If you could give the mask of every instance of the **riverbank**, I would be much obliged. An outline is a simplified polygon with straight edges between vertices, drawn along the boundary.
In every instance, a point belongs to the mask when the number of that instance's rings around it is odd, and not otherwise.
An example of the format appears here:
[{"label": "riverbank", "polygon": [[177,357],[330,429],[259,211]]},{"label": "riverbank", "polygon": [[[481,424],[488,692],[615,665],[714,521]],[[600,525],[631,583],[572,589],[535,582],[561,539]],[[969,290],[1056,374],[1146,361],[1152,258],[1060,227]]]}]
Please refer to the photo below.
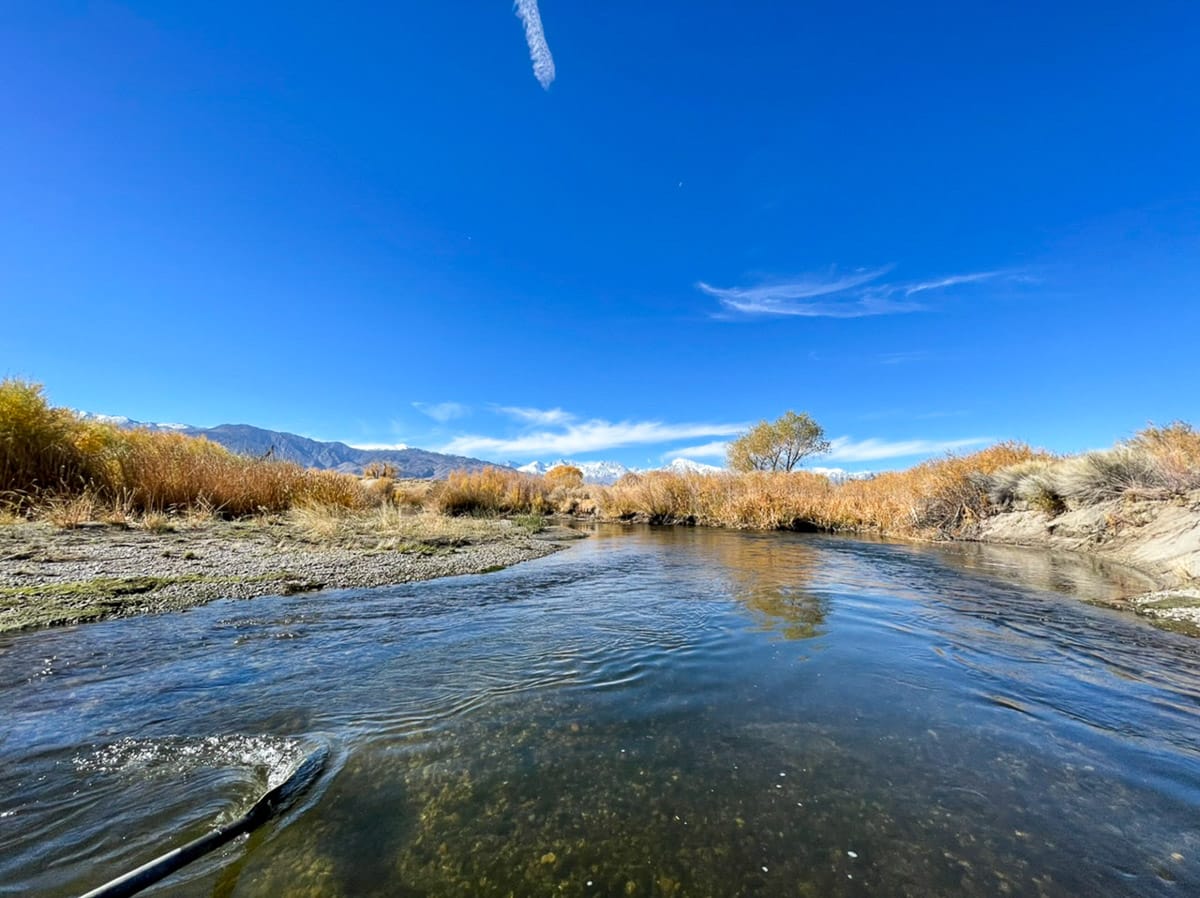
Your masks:
[{"label": "riverbank", "polygon": [[[151,519],[141,527],[88,522],[66,528],[46,522],[16,521],[0,526],[0,632],[186,609],[220,598],[242,598],[344,588],[361,588],[491,571],[555,552],[582,532],[548,525],[538,516],[511,518],[459,518],[387,508],[366,512],[298,512],[233,520],[197,517]],[[1141,572],[1153,588],[1127,595],[1118,605],[1175,630],[1200,636],[1200,489],[1169,499],[1116,499],[1056,514],[1022,503],[983,519],[948,541],[985,543],[1088,555]]]},{"label": "riverbank", "polygon": [[383,517],[363,515],[313,519],[300,516],[272,516],[230,521],[211,519],[158,524],[154,530],[94,523],[63,529],[44,522],[13,522],[0,527],[0,632],[186,609],[220,598],[246,598],[329,589],[371,587],[457,575],[486,573],[553,553],[583,534],[560,527],[544,527],[539,520],[449,519],[431,515],[390,515]]},{"label": "riverbank", "polygon": [[964,534],[965,538],[988,543],[1084,553],[1135,569],[1153,580],[1156,589],[1126,597],[1127,606],[1135,612],[1195,635],[1200,635],[1200,489],[1170,498],[1129,498],[1113,499],[1055,514],[1029,506],[1018,507],[989,516]]}]

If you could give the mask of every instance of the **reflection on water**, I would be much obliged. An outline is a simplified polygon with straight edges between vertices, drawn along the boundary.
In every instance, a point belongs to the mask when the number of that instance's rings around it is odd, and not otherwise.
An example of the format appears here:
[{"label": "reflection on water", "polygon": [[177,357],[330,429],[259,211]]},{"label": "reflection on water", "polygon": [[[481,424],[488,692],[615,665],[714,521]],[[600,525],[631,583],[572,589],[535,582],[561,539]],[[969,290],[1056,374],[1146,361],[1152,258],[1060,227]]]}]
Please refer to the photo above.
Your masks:
[{"label": "reflection on water", "polygon": [[1199,644],[1082,600],[1103,601],[1117,589],[1111,572],[1074,559],[781,534],[605,529],[565,553],[494,575],[370,590],[213,605],[193,612],[20,636],[0,641],[0,894],[75,895],[236,814],[314,738],[336,739],[340,760],[302,809],[171,880],[170,895],[487,896],[1184,895],[1200,891]]},{"label": "reflection on water", "polygon": [[809,589],[821,562],[821,552],[814,547],[772,534],[743,534],[741,538],[730,540],[722,532],[707,530],[692,531],[691,546],[706,558],[717,561],[731,595],[759,619],[764,629],[772,631],[787,639],[807,639],[820,635],[828,608],[827,599]]}]

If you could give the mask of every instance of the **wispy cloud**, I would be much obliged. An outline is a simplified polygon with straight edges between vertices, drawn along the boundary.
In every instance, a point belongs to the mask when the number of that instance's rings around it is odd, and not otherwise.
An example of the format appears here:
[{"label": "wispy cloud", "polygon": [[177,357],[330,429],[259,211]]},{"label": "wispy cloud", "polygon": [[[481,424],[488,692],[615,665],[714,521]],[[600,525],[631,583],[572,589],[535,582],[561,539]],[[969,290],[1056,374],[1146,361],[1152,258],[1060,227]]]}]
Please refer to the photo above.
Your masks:
[{"label": "wispy cloud", "polygon": [[715,318],[775,316],[853,318],[925,311],[927,306],[909,298],[917,294],[1008,276],[1015,276],[1013,272],[991,271],[955,275],[913,283],[882,281],[883,276],[891,271],[892,265],[843,275],[834,274],[811,276],[744,287],[719,288],[700,281],[696,286],[703,292],[718,299],[724,311]]},{"label": "wispy cloud", "polygon": [[831,441],[830,453],[822,458],[832,461],[847,462],[861,462],[924,455],[933,455],[981,445],[995,441],[990,437],[978,437],[950,440],[916,440],[893,441],[872,438],[856,441],[848,437],[839,437]]},{"label": "wispy cloud", "polygon": [[463,417],[470,413],[470,407],[454,402],[431,403],[419,402],[412,402],[412,406],[425,415],[435,420],[443,423],[458,418]]},{"label": "wispy cloud", "polygon": [[663,459],[672,459],[680,457],[689,458],[725,458],[728,449],[729,441],[716,441],[675,449],[663,454]]},{"label": "wispy cloud", "polygon": [[1002,271],[990,271],[970,274],[950,276],[939,279],[909,285],[903,290],[906,296],[926,291],[939,289],[996,278],[1007,273]]},{"label": "wispy cloud", "polygon": [[724,307],[734,312],[749,315],[832,315],[836,317],[848,317],[836,313],[849,311],[849,307],[841,303],[825,301],[813,302],[816,298],[842,294],[863,286],[887,273],[888,267],[861,271],[846,275],[813,275],[791,280],[760,284],[752,287],[719,288],[701,281],[697,285],[700,290],[718,299]]},{"label": "wispy cloud", "polygon": [[745,423],[688,423],[674,424],[655,421],[613,422],[596,419],[577,423],[567,423],[555,430],[546,429],[507,438],[500,438],[483,435],[466,435],[455,438],[440,450],[452,454],[482,455],[486,457],[505,459],[542,455],[567,456],[580,453],[605,451],[635,445],[647,445],[716,436],[730,436],[745,430]]},{"label": "wispy cloud", "polygon": [[574,419],[573,415],[559,408],[549,409],[539,409],[535,408],[499,406],[497,411],[514,418],[534,424],[546,426],[551,425],[563,424]]},{"label": "wispy cloud", "polygon": [[896,365],[924,361],[930,359],[930,352],[922,350],[916,350],[914,351],[902,351],[882,354],[878,358],[879,364],[890,365]]},{"label": "wispy cloud", "polygon": [[406,443],[395,443],[391,444],[381,443],[367,443],[347,442],[346,444],[356,449],[372,451],[370,450],[404,450],[410,448]]},{"label": "wispy cloud", "polygon": [[556,73],[554,61],[546,41],[538,7],[536,0],[516,0],[514,7],[517,16],[522,20],[535,76],[544,89],[548,89],[555,78]]}]

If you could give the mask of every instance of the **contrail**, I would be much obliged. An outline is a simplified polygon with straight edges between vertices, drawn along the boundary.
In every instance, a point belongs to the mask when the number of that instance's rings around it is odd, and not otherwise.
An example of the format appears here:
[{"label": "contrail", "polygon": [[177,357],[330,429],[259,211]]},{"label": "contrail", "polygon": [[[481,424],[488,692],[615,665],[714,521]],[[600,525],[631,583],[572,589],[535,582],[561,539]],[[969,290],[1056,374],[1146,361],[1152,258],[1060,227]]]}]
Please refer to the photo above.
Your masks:
[{"label": "contrail", "polygon": [[549,48],[545,38],[541,19],[536,0],[516,0],[514,7],[516,13],[523,22],[528,46],[535,76],[544,89],[548,89],[555,77],[555,65]]}]

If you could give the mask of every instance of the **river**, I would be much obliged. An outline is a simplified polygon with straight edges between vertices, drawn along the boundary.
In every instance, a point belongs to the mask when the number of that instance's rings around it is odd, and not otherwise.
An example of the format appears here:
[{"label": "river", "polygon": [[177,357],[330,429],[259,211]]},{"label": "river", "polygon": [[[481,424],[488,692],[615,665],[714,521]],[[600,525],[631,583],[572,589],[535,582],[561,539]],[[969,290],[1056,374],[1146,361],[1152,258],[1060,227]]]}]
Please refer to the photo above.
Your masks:
[{"label": "river", "polygon": [[332,759],[324,777],[284,816],[175,875],[151,894],[191,896],[909,896],[1183,896],[1200,890],[1200,641],[1155,629],[1132,615],[1093,605],[1130,587],[1125,575],[1078,557],[970,546],[937,547],[798,534],[749,534],[708,530],[604,528],[559,554],[497,573],[384,588],[216,603],[186,612],[0,637],[0,895],[77,895],[239,814],[315,746],[329,747]]}]

